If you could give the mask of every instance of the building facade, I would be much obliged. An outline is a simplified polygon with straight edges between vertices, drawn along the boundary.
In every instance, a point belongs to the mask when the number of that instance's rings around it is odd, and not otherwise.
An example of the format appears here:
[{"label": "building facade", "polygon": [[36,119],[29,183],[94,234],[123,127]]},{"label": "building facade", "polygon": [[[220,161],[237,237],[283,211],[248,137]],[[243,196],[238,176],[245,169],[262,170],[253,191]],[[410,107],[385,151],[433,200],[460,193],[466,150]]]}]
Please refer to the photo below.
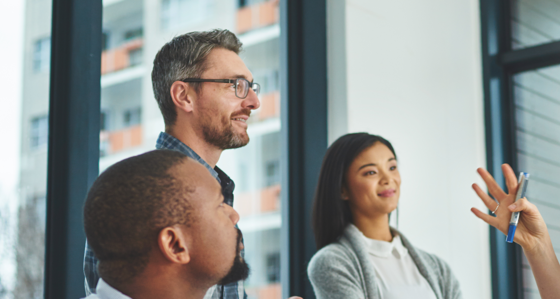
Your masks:
[{"label": "building facade", "polygon": [[[243,50],[240,55],[254,76],[254,81],[261,84],[261,107],[251,114],[248,132],[252,141],[242,149],[224,151],[218,164],[236,183],[234,207],[242,217],[239,226],[244,233],[246,257],[253,273],[245,283],[249,298],[279,298],[281,293],[280,280],[280,229],[281,225],[280,206],[280,145],[279,40],[279,1],[181,0],[104,0],[103,8],[102,62],[101,67],[100,172],[124,158],[154,149],[157,137],[164,128],[163,119],[153,95],[151,80],[152,62],[158,50],[175,36],[192,31],[204,31],[222,27],[236,33],[243,43]],[[20,175],[21,189],[18,231],[18,247],[22,252],[17,254],[17,276],[15,290],[18,298],[42,298],[43,281],[46,175],[47,162],[50,35],[52,0],[26,0],[23,110],[22,111],[21,170]]]}]

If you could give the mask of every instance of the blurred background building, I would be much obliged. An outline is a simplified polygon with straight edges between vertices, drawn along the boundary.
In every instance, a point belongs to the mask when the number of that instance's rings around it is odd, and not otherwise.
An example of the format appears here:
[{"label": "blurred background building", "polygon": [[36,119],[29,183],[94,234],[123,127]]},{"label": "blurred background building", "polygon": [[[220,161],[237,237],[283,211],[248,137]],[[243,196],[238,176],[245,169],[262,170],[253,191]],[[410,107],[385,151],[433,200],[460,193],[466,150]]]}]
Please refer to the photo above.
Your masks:
[{"label": "blurred background building", "polygon": [[[254,81],[261,84],[261,107],[250,116],[248,129],[251,142],[244,148],[224,151],[218,164],[236,183],[234,206],[241,216],[239,227],[244,233],[246,258],[251,268],[251,277],[245,282],[249,298],[280,298],[281,291],[280,284],[280,151],[279,34],[279,0],[104,0],[103,5],[103,22],[101,76],[101,90],[100,172],[124,158],[154,149],[157,137],[164,128],[163,120],[152,92],[151,76],[152,62],[158,50],[175,36],[192,31],[203,31],[218,28],[228,29],[237,34],[243,43],[242,58],[254,76]],[[43,298],[43,284],[46,175],[47,160],[49,73],[52,0],[26,0],[21,150],[21,192],[18,216],[17,260],[15,294],[16,298]]]}]

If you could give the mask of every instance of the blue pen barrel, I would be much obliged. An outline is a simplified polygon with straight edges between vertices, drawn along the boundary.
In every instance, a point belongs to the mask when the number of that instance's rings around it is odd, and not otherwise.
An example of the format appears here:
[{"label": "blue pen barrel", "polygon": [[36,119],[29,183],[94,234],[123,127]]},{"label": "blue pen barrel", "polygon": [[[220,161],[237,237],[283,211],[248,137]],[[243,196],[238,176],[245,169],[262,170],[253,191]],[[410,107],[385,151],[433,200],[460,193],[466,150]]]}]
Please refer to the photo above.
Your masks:
[{"label": "blue pen barrel", "polygon": [[[521,172],[519,176],[518,187],[516,196],[514,202],[516,202],[521,198],[525,197],[526,190],[528,185],[529,173]],[[520,212],[514,212],[511,216],[510,223],[506,240],[509,243],[513,243],[515,233],[520,216]]]},{"label": "blue pen barrel", "polygon": [[517,226],[512,224],[510,224],[506,240],[509,243],[513,243],[513,241],[515,233]]}]

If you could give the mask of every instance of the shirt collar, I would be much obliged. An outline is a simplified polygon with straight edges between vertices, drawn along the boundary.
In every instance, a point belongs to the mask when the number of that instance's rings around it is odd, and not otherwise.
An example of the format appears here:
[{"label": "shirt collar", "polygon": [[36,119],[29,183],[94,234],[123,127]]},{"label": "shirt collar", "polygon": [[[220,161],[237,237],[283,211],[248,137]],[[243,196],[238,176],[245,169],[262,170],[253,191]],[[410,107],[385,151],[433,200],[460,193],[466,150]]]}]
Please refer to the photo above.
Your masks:
[{"label": "shirt collar", "polygon": [[165,132],[161,132],[157,140],[156,145],[156,149],[166,149],[178,151],[182,153],[195,160],[207,168],[211,175],[221,183],[221,181],[218,172],[213,168],[205,161],[193,150],[181,141],[173,136]]},{"label": "shirt collar", "polygon": [[131,298],[123,294],[119,291],[115,289],[108,284],[102,279],[99,279],[98,286],[97,284],[96,291],[99,298],[108,299],[131,299]]},{"label": "shirt collar", "polygon": [[359,232],[364,245],[366,246],[369,253],[374,256],[383,258],[387,258],[393,256],[398,259],[400,259],[404,257],[408,251],[403,245],[400,236],[396,234],[391,242],[376,240],[368,238],[358,229],[355,225],[351,224],[352,227]]}]

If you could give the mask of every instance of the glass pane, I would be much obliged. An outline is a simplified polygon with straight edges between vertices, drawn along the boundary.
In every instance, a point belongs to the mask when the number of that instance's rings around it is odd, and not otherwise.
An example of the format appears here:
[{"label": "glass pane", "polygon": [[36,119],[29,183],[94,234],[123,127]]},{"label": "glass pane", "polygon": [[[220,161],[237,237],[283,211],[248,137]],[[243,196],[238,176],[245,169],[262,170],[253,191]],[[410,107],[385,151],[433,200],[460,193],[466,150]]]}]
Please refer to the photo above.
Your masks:
[{"label": "glass pane", "polygon": [[511,9],[512,17],[511,23],[512,29],[512,49],[519,49],[560,40],[560,2],[553,0],[513,0],[511,3],[512,11]]},{"label": "glass pane", "polygon": [[239,227],[243,231],[245,243],[245,257],[251,268],[251,276],[245,282],[245,288],[250,298],[280,298],[280,230],[281,226],[280,205],[280,133],[279,54],[279,17],[278,1],[182,0],[104,0],[103,23],[102,84],[100,148],[101,152],[100,171],[127,157],[154,149],[158,136],[164,129],[163,119],[152,91],[151,73],[154,57],[160,48],[174,37],[192,31],[204,31],[222,27],[236,33],[243,43],[243,51],[240,55],[254,76],[254,81],[261,84],[261,107],[252,113],[248,121],[249,145],[238,149],[224,151],[217,165],[233,179],[236,184],[234,206],[241,216]]},{"label": "glass pane", "polygon": [[[517,130],[517,155],[519,170],[531,173],[530,182],[527,192],[527,198],[537,206],[547,224],[555,251],[557,256],[560,256],[560,204],[557,199],[560,191],[560,66],[553,66],[519,74],[514,77],[514,84]],[[538,290],[527,260],[523,256],[523,270],[525,298],[539,298]]]},{"label": "glass pane", "polygon": [[0,111],[0,137],[3,145],[0,149],[1,162],[0,173],[0,298],[43,298],[43,281],[46,215],[46,190],[48,127],[50,51],[51,19],[52,1],[48,0],[0,1],[0,38],[4,46],[0,48],[0,82],[2,82],[2,105]]}]

